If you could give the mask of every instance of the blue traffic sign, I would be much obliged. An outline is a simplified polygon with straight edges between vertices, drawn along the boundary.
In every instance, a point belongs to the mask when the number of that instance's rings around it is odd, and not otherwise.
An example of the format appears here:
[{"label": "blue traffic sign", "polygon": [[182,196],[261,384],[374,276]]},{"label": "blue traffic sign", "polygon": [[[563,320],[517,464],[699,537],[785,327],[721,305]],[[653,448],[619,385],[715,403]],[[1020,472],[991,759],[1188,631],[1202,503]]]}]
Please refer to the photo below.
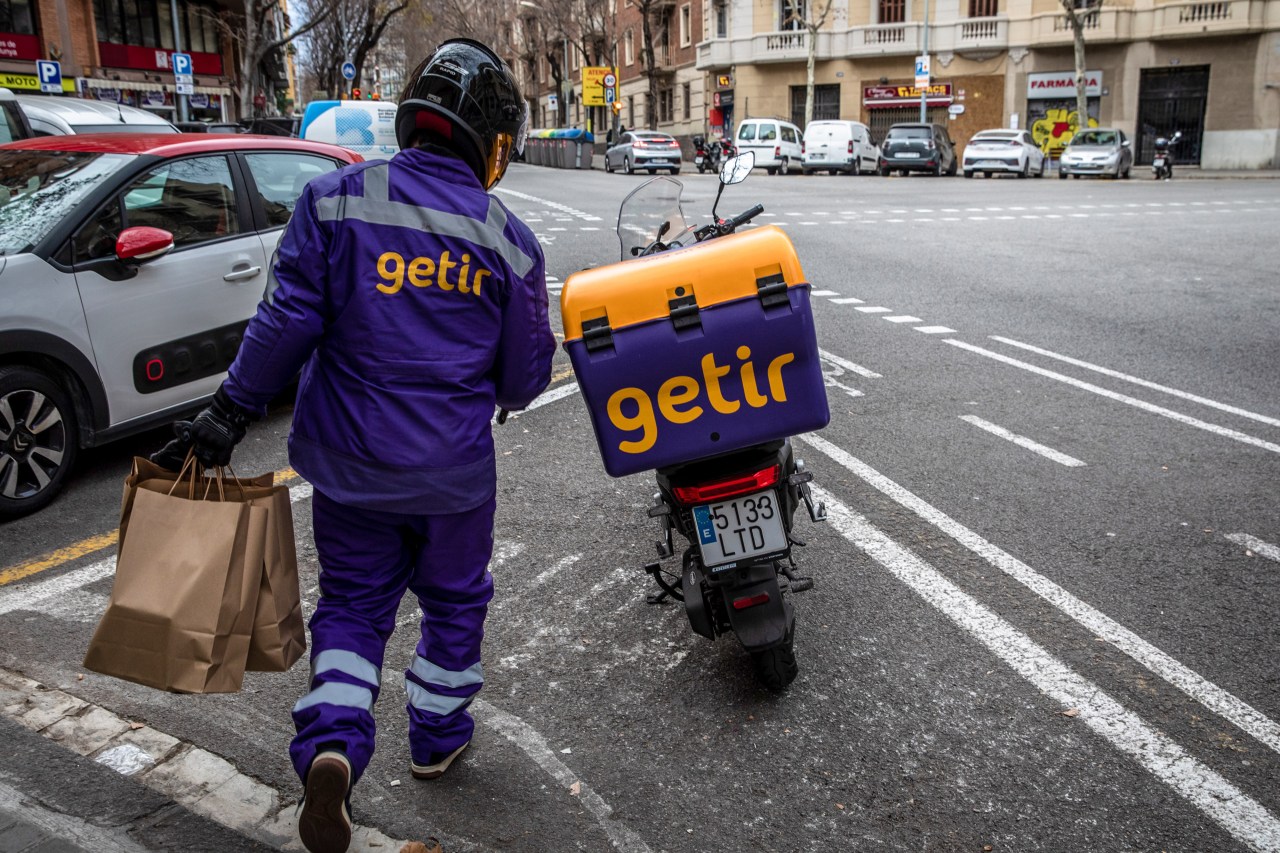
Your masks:
[{"label": "blue traffic sign", "polygon": [[41,92],[48,93],[59,93],[63,92],[62,77],[59,61],[37,60],[35,64]]},{"label": "blue traffic sign", "polygon": [[616,90],[613,86],[605,88],[604,92],[604,96],[606,104],[607,105],[614,103],[616,99]]},{"label": "blue traffic sign", "polygon": [[193,74],[193,65],[191,56],[188,54],[175,52],[171,56],[171,67],[175,76],[182,75],[189,75]]},{"label": "blue traffic sign", "polygon": [[353,80],[356,75],[356,68],[352,62],[345,62],[341,67],[342,76],[347,80]]}]

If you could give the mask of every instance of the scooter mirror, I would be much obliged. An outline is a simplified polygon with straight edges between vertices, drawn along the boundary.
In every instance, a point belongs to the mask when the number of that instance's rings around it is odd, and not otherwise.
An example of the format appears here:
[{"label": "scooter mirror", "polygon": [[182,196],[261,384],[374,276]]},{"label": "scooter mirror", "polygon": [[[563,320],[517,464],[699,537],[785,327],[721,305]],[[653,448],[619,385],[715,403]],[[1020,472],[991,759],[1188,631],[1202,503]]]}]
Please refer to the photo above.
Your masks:
[{"label": "scooter mirror", "polygon": [[746,179],[754,167],[755,152],[747,151],[728,160],[723,164],[720,173],[720,182],[725,185],[736,184]]}]

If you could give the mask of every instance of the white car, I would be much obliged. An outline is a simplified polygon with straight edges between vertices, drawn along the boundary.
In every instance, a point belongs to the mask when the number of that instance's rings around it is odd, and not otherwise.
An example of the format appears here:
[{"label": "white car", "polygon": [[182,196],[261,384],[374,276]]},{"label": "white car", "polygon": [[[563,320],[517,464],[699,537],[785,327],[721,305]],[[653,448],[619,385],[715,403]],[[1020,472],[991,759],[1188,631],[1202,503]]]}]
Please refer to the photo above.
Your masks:
[{"label": "white car", "polygon": [[160,133],[175,134],[179,131],[173,124],[156,114],[148,111],[114,103],[79,98],[42,95],[17,95],[16,99],[26,116],[35,136],[56,136],[91,133]]},{"label": "white car", "polygon": [[1015,173],[1020,179],[1030,176],[1043,177],[1047,168],[1047,159],[1028,131],[1016,129],[991,129],[981,131],[970,139],[964,150],[962,170],[965,178],[972,178],[977,171],[989,178],[996,172]]},{"label": "white car", "polygon": [[765,169],[768,174],[788,174],[792,168],[801,168],[803,163],[803,134],[795,124],[779,119],[760,119],[752,118],[741,121],[736,139],[739,153],[751,151],[754,155],[756,167]]}]

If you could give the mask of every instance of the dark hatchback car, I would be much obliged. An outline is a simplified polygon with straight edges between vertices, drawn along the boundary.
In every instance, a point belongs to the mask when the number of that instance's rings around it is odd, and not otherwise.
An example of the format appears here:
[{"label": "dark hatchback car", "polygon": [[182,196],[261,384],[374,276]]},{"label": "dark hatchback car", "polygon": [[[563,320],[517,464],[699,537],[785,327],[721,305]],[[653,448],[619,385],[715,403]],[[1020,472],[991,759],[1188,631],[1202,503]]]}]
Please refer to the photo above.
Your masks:
[{"label": "dark hatchback car", "polygon": [[936,176],[944,173],[950,176],[956,175],[958,167],[956,149],[945,127],[935,124],[905,123],[893,125],[880,146],[879,173],[887,177],[894,169],[904,176],[913,171],[922,171]]}]

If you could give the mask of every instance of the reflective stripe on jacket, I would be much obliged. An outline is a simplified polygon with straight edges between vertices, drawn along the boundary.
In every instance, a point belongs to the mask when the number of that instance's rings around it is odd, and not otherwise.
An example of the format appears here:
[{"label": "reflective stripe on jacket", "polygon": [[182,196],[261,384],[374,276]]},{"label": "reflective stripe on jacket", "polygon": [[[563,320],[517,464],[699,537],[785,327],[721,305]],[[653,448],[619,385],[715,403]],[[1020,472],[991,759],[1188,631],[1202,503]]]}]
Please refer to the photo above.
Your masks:
[{"label": "reflective stripe on jacket", "polygon": [[526,407],[548,383],[555,342],[550,331],[543,254],[531,231],[483,188],[463,162],[433,151],[410,149],[389,160],[362,163],[316,178],[305,188],[277,250],[267,294],[247,330],[225,388],[238,404],[259,411],[302,369],[290,443],[290,460],[296,470],[330,498],[354,506],[426,514],[466,511],[489,499],[496,485],[490,420],[496,404],[512,410]]}]

